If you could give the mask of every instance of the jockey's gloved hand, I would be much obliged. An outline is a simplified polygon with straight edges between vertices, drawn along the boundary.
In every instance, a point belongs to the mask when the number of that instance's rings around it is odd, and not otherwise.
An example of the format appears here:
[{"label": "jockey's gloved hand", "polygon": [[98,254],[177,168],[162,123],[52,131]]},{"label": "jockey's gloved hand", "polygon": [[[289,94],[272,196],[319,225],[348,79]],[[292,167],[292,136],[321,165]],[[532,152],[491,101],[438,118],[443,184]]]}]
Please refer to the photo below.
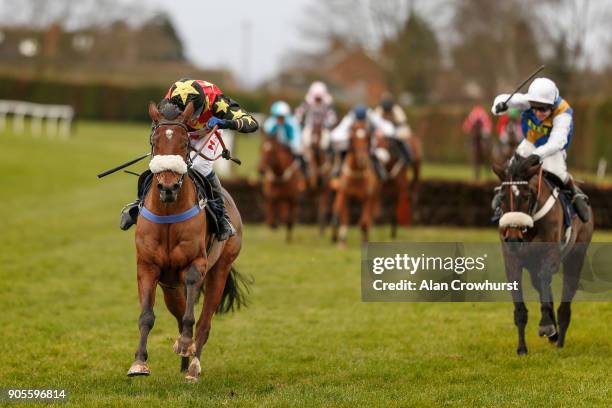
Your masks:
[{"label": "jockey's gloved hand", "polygon": [[212,129],[216,126],[220,129],[225,129],[229,128],[230,124],[231,121],[223,119],[218,118],[213,116],[208,121],[206,126],[208,129]]},{"label": "jockey's gloved hand", "polygon": [[502,101],[495,105],[495,113],[498,114],[505,112],[508,110],[508,106],[506,102]]}]

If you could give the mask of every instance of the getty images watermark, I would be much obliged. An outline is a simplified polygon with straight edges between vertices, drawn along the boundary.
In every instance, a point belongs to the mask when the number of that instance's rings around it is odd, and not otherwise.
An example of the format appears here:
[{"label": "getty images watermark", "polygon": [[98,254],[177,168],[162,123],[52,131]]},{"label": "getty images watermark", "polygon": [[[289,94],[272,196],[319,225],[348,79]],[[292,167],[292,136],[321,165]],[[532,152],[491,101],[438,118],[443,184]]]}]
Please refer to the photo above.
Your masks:
[{"label": "getty images watermark", "polygon": [[[512,301],[512,295],[521,292],[525,301],[539,301],[539,295],[532,286],[528,273],[524,271],[521,279],[507,280],[501,245],[497,243],[484,244],[468,243],[369,243],[362,246],[362,300],[370,301]],[[589,245],[582,272],[578,291],[573,300],[604,301],[612,301],[612,244],[598,244]],[[541,264],[542,256],[554,248],[555,243],[524,244],[533,245],[529,255],[520,254],[534,268]],[[559,271],[553,275],[552,286],[557,300],[561,300],[563,262]]]}]

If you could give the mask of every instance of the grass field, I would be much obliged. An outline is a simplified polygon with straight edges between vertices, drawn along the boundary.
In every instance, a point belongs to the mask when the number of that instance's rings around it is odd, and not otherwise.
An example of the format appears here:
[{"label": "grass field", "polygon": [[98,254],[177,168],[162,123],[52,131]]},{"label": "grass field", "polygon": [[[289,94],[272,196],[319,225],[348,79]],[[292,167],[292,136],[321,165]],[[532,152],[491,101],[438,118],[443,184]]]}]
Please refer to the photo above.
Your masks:
[{"label": "grass field", "polygon": [[[520,358],[515,355],[516,336],[510,303],[453,304],[360,302],[360,256],[356,231],[351,231],[349,250],[340,252],[319,238],[312,227],[298,227],[294,244],[286,246],[283,233],[252,225],[246,226],[244,247],[236,267],[255,278],[248,308],[214,320],[211,337],[203,355],[203,371],[199,384],[186,384],[178,371],[179,359],[170,350],[177,333],[175,322],[158,296],[156,324],[149,339],[151,378],[126,378],[138,340],[138,311],[133,233],[117,229],[118,211],[135,195],[135,177],[117,174],[98,181],[94,174],[146,151],[146,126],[82,124],[76,137],[68,142],[0,134],[0,226],[0,328],[0,388],[62,388],[68,390],[70,406],[421,406],[609,406],[612,399],[612,346],[610,341],[612,313],[609,303],[575,303],[566,348],[560,351],[536,336],[539,304],[531,304],[527,338],[530,355]],[[495,230],[417,228],[401,231],[401,240],[430,241],[496,241]],[[612,232],[597,232],[596,240],[611,242]],[[385,240],[387,229],[376,229],[374,240]]]}]

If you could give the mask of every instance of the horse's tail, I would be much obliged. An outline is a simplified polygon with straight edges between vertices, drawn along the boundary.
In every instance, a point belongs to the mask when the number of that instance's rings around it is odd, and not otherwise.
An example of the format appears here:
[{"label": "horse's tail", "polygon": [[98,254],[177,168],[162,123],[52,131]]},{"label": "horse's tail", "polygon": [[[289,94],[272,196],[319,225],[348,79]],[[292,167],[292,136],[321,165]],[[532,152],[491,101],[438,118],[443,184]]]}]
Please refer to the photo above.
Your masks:
[{"label": "horse's tail", "polygon": [[250,286],[254,281],[253,277],[246,276],[240,273],[232,266],[228,275],[221,300],[217,309],[217,314],[223,314],[248,306],[247,296],[250,292]]}]

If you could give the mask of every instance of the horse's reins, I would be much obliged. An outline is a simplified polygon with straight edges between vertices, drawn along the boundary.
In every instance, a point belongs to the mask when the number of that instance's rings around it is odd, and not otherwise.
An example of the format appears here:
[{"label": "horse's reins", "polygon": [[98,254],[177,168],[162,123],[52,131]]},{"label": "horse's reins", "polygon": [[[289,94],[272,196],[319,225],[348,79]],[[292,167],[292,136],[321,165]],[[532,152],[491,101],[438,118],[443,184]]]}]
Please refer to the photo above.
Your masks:
[{"label": "horse's reins", "polygon": [[[538,211],[534,213],[538,204],[542,189],[543,169],[540,168],[538,176],[538,184],[536,198],[533,205],[528,205],[530,208],[530,215],[534,222],[544,217],[552,208],[559,194],[559,188],[553,188],[550,196]],[[503,186],[510,186],[509,190],[510,204],[510,212],[514,212],[514,201],[513,196],[517,185],[528,185],[529,181],[521,180],[523,181],[514,181],[511,176],[509,181],[505,181],[500,184]]]}]

